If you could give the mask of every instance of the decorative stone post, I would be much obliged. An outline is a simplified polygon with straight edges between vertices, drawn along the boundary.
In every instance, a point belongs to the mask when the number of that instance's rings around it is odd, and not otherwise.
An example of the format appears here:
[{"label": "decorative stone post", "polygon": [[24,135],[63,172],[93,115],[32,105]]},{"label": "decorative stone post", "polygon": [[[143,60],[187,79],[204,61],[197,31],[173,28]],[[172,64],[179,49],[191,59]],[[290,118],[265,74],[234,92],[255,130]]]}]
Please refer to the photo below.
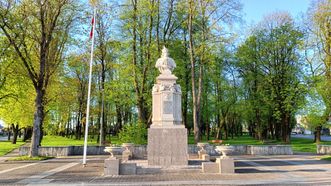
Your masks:
[{"label": "decorative stone post", "polygon": [[182,123],[181,100],[181,90],[180,85],[176,84],[177,77],[171,73],[176,66],[176,65],[173,59],[169,57],[168,50],[163,46],[162,55],[157,61],[155,67],[158,68],[161,74],[157,78],[156,84],[154,86],[152,92],[152,98],[153,113],[152,124],[148,130],[148,165],[158,165],[166,167],[174,165],[187,165],[188,161],[187,146],[187,130]]}]

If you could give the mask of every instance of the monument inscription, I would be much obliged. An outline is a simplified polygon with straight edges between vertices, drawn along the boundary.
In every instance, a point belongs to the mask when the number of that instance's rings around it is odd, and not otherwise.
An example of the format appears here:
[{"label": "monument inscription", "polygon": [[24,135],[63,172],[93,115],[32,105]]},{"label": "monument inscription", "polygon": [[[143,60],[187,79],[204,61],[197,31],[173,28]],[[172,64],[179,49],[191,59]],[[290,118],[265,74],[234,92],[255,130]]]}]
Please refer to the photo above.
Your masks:
[{"label": "monument inscription", "polygon": [[163,101],[163,114],[172,114],[172,109],[173,111],[172,106],[172,101]]}]

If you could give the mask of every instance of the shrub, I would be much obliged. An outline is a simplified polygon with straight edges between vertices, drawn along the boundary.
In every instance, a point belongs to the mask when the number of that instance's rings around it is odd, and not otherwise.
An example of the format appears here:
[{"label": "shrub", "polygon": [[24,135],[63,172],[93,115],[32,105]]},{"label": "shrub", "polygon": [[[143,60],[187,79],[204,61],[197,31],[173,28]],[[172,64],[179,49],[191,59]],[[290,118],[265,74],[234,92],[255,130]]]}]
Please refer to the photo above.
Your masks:
[{"label": "shrub", "polygon": [[147,144],[147,130],[143,124],[139,123],[135,123],[133,124],[129,124],[125,125],[121,131],[119,133],[119,141],[122,143],[126,143],[143,144]]}]

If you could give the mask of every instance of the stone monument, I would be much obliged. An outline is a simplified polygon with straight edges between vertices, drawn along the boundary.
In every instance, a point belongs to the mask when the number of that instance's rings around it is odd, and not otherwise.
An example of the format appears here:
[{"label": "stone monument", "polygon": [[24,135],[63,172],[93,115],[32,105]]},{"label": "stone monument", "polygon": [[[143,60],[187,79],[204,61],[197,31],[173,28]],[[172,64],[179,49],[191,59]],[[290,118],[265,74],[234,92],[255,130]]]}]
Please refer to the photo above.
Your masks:
[{"label": "stone monument", "polygon": [[157,78],[156,85],[155,83],[152,92],[152,103],[153,111],[152,124],[148,130],[148,147],[147,145],[148,161],[148,165],[156,165],[164,167],[186,165],[188,164],[187,141],[187,130],[182,123],[181,100],[181,90],[180,85],[176,84],[177,77],[171,73],[176,66],[176,65],[173,59],[169,57],[168,50],[163,46],[162,55],[157,61],[155,67],[158,68],[161,74]]}]

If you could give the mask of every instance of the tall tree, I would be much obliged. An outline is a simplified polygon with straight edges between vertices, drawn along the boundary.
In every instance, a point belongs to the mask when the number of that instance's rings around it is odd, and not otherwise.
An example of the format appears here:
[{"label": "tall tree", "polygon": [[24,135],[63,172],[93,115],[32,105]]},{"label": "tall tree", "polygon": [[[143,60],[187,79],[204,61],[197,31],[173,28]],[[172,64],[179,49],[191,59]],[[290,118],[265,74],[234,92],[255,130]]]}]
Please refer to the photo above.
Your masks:
[{"label": "tall tree", "polygon": [[[251,95],[252,97],[251,102],[255,111],[255,116],[253,121],[255,130],[259,134],[258,138],[266,139],[268,136],[268,130],[272,129],[280,136],[285,143],[289,143],[291,129],[294,125],[293,120],[295,114],[303,98],[303,91],[300,74],[299,46],[302,41],[303,34],[295,26],[289,15],[285,13],[276,13],[268,16],[259,25],[255,33],[241,48],[238,55],[244,66],[240,67],[246,81],[252,89]],[[261,81],[258,81],[257,77],[261,78]],[[259,105],[265,105],[262,107]]]},{"label": "tall tree", "polygon": [[[304,22],[306,26],[306,39],[305,43],[306,49],[306,60],[308,63],[310,68],[309,77],[308,79],[311,80],[308,83],[312,89],[317,91],[317,92],[321,97],[326,107],[323,114],[317,114],[316,117],[318,116],[322,117],[325,122],[331,119],[331,114],[331,49],[331,0],[319,0],[313,2],[311,6],[308,10],[308,12]],[[322,125],[317,126],[315,132],[320,136]],[[318,137],[317,141],[321,139]]]},{"label": "tall tree", "polygon": [[34,1],[30,0],[18,1],[6,0],[8,1],[1,1],[0,8],[0,27],[3,33],[7,38],[16,53],[22,64],[25,68],[36,92],[33,130],[33,134],[31,142],[30,156],[37,156],[39,147],[41,140],[43,123],[45,115],[45,97],[50,78],[54,73],[61,62],[63,51],[68,38],[70,26],[74,17],[71,7],[74,3],[69,0],[53,0],[55,1],[43,0]]},{"label": "tall tree", "polygon": [[197,0],[190,0],[188,3],[188,25],[189,45],[191,68],[191,75],[193,110],[193,124],[194,128],[195,142],[200,141],[201,133],[200,129],[203,125],[201,123],[202,104],[204,101],[202,97],[204,90],[204,76],[206,65],[211,61],[211,49],[216,46],[214,41],[219,41],[226,40],[221,35],[220,30],[225,27],[223,24],[230,24],[238,18],[238,13],[241,9],[241,5],[239,2],[231,0],[213,0],[209,1]]}]

